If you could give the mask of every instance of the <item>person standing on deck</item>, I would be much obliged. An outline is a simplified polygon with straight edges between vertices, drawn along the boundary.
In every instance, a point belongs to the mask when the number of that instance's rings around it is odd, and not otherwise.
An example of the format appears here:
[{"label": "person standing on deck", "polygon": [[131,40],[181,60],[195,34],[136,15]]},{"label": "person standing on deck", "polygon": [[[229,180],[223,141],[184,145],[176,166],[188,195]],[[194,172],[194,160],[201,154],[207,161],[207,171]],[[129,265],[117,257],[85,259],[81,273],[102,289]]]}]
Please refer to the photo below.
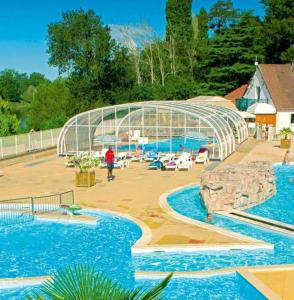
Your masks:
[{"label": "person standing on deck", "polygon": [[287,150],[284,156],[283,163],[281,164],[285,165],[289,165],[290,163],[289,159],[289,155],[290,151],[288,150]]},{"label": "person standing on deck", "polygon": [[107,179],[108,177],[108,181],[113,180],[114,178],[113,174],[112,171],[113,173],[114,163],[114,151],[113,153],[112,148],[113,147],[109,146],[108,150],[105,155],[105,160],[107,164],[108,174]]}]

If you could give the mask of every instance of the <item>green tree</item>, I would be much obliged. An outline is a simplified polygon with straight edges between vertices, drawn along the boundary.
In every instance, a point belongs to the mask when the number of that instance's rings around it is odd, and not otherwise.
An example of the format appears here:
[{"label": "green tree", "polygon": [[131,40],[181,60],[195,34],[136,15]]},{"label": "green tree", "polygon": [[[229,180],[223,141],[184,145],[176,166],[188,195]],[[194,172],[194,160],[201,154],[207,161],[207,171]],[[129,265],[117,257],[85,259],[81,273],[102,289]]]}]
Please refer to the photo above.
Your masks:
[{"label": "green tree", "polygon": [[69,89],[67,88],[63,79],[58,79],[48,84],[42,84],[38,86],[36,91],[35,96],[31,103],[29,110],[28,123],[28,127],[36,130],[43,129],[56,128],[64,125],[69,115],[68,110],[69,112],[71,96]]},{"label": "green tree", "polygon": [[19,126],[19,121],[16,116],[15,114],[12,114],[9,102],[4,100],[0,99],[0,136],[6,136],[16,134],[18,130]]},{"label": "green tree", "polygon": [[201,62],[205,56],[207,52],[208,41],[209,21],[209,16],[205,9],[201,8],[198,15],[194,16],[193,20],[194,40],[194,55],[193,57],[195,65],[193,70],[194,74],[193,78],[197,80],[201,80],[206,75],[204,74],[208,71],[201,68]]},{"label": "green tree", "polygon": [[23,73],[23,74],[11,69],[6,69],[1,72],[0,73],[0,96],[4,99],[6,99],[13,102],[19,102],[21,99],[21,95],[29,85],[28,81],[28,77],[27,74]]},{"label": "green tree", "polygon": [[162,294],[164,289],[168,284],[173,274],[170,274],[157,285],[149,290],[140,289],[136,289],[129,291],[123,288],[118,284],[113,282],[109,279],[103,277],[101,273],[96,272],[94,268],[82,265],[82,266],[67,267],[63,270],[56,272],[53,276],[53,278],[44,283],[39,292],[35,292],[33,296],[28,296],[27,300],[46,300],[44,299],[53,300],[92,300],[96,299],[103,300],[153,300],[158,299]]},{"label": "green tree", "polygon": [[294,60],[294,49],[293,51],[294,44],[294,1],[290,0],[260,0],[264,5],[266,14],[265,18],[264,27],[264,40],[266,55],[266,63],[274,63],[289,62]]},{"label": "green tree", "polygon": [[110,87],[110,82],[109,75],[111,71],[111,60],[112,50],[115,44],[113,39],[111,39],[109,27],[103,25],[99,16],[95,15],[94,11],[90,10],[86,12],[82,10],[74,10],[62,14],[62,21],[50,24],[48,31],[48,42],[49,64],[53,66],[58,67],[60,74],[67,73],[69,78],[68,84],[76,103],[72,103],[75,111],[77,112],[90,107],[96,102],[103,101],[104,91],[109,91]]},{"label": "green tree", "polygon": [[38,73],[39,72],[34,72],[32,73],[31,73],[28,79],[28,84],[32,86],[36,87],[41,84],[45,83],[49,83],[51,81],[47,79],[44,74]]},{"label": "green tree", "polygon": [[219,34],[214,35],[210,40],[208,45],[207,54],[201,63],[202,63],[202,68],[208,73],[205,77],[207,82],[213,90],[218,91],[218,94],[222,95],[248,81],[254,72],[254,63],[256,56],[261,62],[263,59],[262,31],[262,25],[260,21],[257,17],[253,16],[251,12],[244,12],[241,16],[239,22]]},{"label": "green tree", "polygon": [[170,45],[170,59],[172,67],[173,73],[181,73],[182,75],[189,74],[191,67],[189,69],[190,63],[189,55],[191,55],[191,50],[193,37],[192,18],[192,0],[168,0],[166,6],[166,18],[167,22],[166,29],[166,40]]},{"label": "green tree", "polygon": [[225,30],[238,21],[239,15],[238,11],[234,8],[232,0],[226,0],[222,1],[223,0],[216,2],[212,7],[209,14],[210,23],[210,27],[212,31],[216,34],[219,34],[224,32]]}]

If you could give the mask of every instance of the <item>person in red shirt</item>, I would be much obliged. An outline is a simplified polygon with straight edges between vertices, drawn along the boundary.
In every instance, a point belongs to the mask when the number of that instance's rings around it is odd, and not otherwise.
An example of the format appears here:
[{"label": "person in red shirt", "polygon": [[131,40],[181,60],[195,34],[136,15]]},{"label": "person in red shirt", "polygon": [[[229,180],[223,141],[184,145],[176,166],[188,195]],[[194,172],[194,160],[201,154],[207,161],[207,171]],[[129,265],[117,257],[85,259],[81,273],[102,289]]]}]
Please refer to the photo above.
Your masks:
[{"label": "person in red shirt", "polygon": [[111,146],[109,146],[108,150],[105,155],[105,160],[107,164],[108,174],[108,181],[113,180],[114,178],[113,174],[112,171],[113,173],[114,163],[114,152],[112,150]]}]

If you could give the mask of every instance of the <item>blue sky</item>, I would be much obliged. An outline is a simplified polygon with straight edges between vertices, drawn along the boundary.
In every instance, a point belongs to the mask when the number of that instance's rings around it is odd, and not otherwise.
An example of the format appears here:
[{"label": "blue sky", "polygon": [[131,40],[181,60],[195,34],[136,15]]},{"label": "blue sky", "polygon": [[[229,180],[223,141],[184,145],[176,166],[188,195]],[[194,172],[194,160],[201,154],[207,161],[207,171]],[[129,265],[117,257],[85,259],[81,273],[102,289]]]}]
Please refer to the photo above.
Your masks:
[{"label": "blue sky", "polygon": [[[49,67],[47,63],[48,57],[46,53],[46,43],[47,27],[49,23],[60,20],[62,11],[82,8],[87,9],[91,8],[102,17],[103,22],[107,24],[126,25],[134,25],[142,23],[147,23],[156,30],[159,34],[163,34],[165,26],[165,6],[166,0],[62,0],[0,0],[0,70],[7,68],[12,68],[22,72],[30,73],[35,71],[43,73],[48,77],[52,79],[57,76],[57,70]],[[234,4],[237,8],[244,9],[253,9],[257,14],[262,15],[263,11],[262,7],[258,0],[233,0]],[[196,12],[202,7],[208,8],[217,0],[193,0],[193,11]]]}]

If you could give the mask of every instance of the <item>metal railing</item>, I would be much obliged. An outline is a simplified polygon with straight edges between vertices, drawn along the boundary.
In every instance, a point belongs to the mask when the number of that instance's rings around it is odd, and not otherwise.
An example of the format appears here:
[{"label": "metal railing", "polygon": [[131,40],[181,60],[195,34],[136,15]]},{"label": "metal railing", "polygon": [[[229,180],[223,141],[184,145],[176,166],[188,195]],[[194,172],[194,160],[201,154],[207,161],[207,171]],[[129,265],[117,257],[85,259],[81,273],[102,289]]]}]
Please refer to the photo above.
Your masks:
[{"label": "metal railing", "polygon": [[61,128],[55,128],[57,129],[52,129],[41,131],[32,131],[26,134],[15,135],[11,136],[4,137],[0,137],[0,159],[26,153],[33,152],[39,150],[47,149],[53,147],[57,145],[58,138]]},{"label": "metal railing", "polygon": [[3,226],[28,222],[34,220],[36,214],[39,214],[47,212],[58,211],[64,205],[70,205],[74,203],[74,193],[72,190],[66,192],[50,195],[35,197],[27,197],[14,199],[4,200],[0,200],[0,226]]}]

